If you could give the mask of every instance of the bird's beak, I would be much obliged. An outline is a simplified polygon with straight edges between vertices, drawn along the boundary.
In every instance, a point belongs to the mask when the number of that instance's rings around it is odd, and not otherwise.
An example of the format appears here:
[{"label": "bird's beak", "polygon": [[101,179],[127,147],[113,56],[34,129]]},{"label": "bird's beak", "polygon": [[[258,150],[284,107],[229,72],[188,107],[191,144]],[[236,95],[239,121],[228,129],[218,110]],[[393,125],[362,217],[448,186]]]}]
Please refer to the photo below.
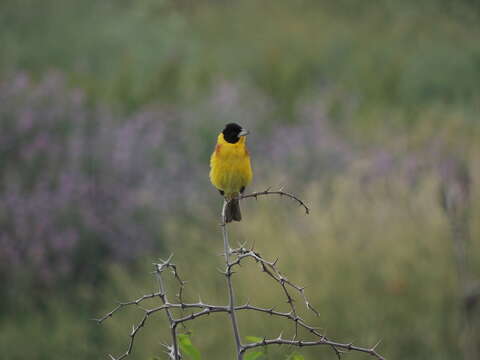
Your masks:
[{"label": "bird's beak", "polygon": [[249,131],[245,129],[242,129],[240,133],[239,132],[239,136],[245,136],[249,134]]}]

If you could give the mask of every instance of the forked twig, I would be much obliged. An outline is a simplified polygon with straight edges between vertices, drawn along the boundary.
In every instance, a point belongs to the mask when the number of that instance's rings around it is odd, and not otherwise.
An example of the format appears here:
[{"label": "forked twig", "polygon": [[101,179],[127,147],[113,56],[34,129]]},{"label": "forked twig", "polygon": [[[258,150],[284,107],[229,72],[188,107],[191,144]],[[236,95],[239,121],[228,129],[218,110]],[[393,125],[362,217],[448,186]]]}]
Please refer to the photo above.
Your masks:
[{"label": "forked twig", "polygon": [[301,295],[306,306],[311,311],[317,316],[319,316],[318,312],[309,302],[305,294],[305,288],[295,284],[282,275],[276,266],[278,259],[270,262],[262,258],[261,255],[253,250],[248,250],[244,248],[233,249],[232,252],[237,255],[237,260],[231,266],[240,265],[241,260],[247,258],[251,258],[256,262],[260,264],[262,271],[266,273],[271,278],[277,282],[281,287],[289,305],[293,319],[295,322],[295,335],[294,339],[296,339],[298,335],[298,321],[301,320],[297,315],[297,311],[294,304],[294,300],[288,289],[289,287],[295,290]]}]

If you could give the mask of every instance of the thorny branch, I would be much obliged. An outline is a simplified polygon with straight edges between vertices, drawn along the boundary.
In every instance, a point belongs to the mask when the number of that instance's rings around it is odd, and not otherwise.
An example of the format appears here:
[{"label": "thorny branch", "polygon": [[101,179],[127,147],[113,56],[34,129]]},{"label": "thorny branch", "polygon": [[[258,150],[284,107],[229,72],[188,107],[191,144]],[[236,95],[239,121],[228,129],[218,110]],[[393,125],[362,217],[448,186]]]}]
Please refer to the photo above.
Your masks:
[{"label": "thorny branch", "polygon": [[[236,360],[241,360],[246,352],[254,348],[272,345],[287,345],[300,347],[315,346],[328,346],[333,349],[340,360],[342,353],[353,351],[367,354],[379,360],[386,360],[376,350],[379,343],[370,348],[357,346],[350,343],[342,343],[331,340],[321,333],[318,328],[308,324],[298,313],[292,292],[296,293],[301,297],[306,308],[318,316],[318,312],[310,303],[305,293],[305,288],[294,283],[281,273],[277,266],[278,259],[271,261],[264,259],[253,247],[245,249],[244,245],[234,249],[230,248],[225,220],[225,208],[228,203],[224,202],[222,210],[222,233],[224,242],[225,270],[222,274],[226,275],[229,301],[227,305],[217,305],[205,303],[200,300],[194,304],[183,301],[183,291],[186,283],[180,277],[171,256],[167,259],[154,264],[155,273],[159,287],[158,291],[144,295],[132,301],[118,303],[116,307],[102,317],[94,320],[100,324],[125,307],[135,306],[143,311],[143,316],[139,322],[133,326],[130,335],[130,341],[126,351],[118,357],[109,354],[110,360],[121,360],[131,354],[137,334],[151,316],[158,312],[164,311],[169,321],[172,339],[172,345],[164,344],[165,352],[171,360],[178,360],[182,358],[178,346],[176,329],[179,324],[183,324],[201,317],[215,313],[228,313],[230,317],[236,346]],[[264,308],[253,305],[248,302],[242,305],[235,305],[234,291],[232,282],[233,268],[240,265],[244,259],[251,259],[257,263],[262,271],[280,286],[290,309],[286,312],[278,311],[273,307]],[[295,327],[295,333],[292,339],[283,338],[281,333],[277,338],[269,339],[265,338],[261,341],[243,344],[238,326],[236,312],[252,311],[267,314],[274,317],[288,319]],[[163,276],[166,270],[170,270],[178,286],[177,302],[171,303],[168,298]],[[288,197],[297,201],[309,214],[309,209],[304,202],[294,195],[281,191],[272,191],[268,189],[264,191],[243,195],[239,198],[255,198],[266,195],[278,195]],[[160,299],[160,305],[152,308],[144,308],[142,303],[147,299]],[[175,310],[193,310],[190,314],[175,318],[171,312]],[[299,339],[299,327],[310,333],[313,338],[309,339]]]},{"label": "thorny branch", "polygon": [[294,195],[290,193],[284,192],[282,188],[278,190],[274,191],[269,190],[271,189],[270,187],[266,189],[266,190],[258,192],[254,192],[249,194],[245,194],[240,196],[240,199],[253,198],[258,199],[259,196],[272,195],[278,195],[282,197],[284,196],[290,198],[294,200],[301,206],[305,209],[306,214],[310,214],[310,210],[309,208],[301,199]]},{"label": "thorny branch", "polygon": [[[183,287],[183,281],[181,281],[177,273],[175,265],[170,263],[172,256],[172,254],[167,261],[160,264],[155,264],[156,270],[155,274],[159,285],[159,296],[161,300],[164,305],[168,304],[169,302],[167,298],[166,290],[163,279],[161,275],[162,271],[167,268],[171,268],[173,273],[175,277],[179,281],[180,285],[180,289],[179,293],[181,294]],[[175,320],[169,307],[165,307],[165,311],[169,321],[170,325],[170,329],[172,338],[172,342],[171,351],[173,352],[173,355],[169,352],[170,357],[174,360],[179,360],[179,355],[178,348],[176,331],[177,323]],[[167,345],[167,349],[170,349]]]},{"label": "thorny branch", "polygon": [[224,251],[226,267],[225,275],[226,277],[228,290],[229,308],[229,312],[233,330],[235,341],[237,351],[236,352],[238,360],[243,360],[243,352],[242,350],[243,346],[241,342],[241,338],[235,311],[235,300],[232,282],[232,264],[230,261],[230,256],[232,253],[229,243],[228,239],[228,235],[226,225],[226,215],[225,215],[228,202],[227,200],[224,200],[222,211],[222,216],[221,220],[222,232],[224,244]]}]

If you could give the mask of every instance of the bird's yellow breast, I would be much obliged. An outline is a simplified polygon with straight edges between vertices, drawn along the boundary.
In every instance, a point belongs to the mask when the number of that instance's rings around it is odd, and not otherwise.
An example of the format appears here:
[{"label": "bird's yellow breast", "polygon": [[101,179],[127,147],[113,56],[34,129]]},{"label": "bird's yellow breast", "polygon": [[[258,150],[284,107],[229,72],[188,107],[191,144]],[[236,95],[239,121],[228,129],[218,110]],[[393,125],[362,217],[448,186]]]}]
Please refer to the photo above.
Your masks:
[{"label": "bird's yellow breast", "polygon": [[234,144],[229,143],[224,140],[222,132],[217,138],[217,144],[210,160],[210,179],[213,185],[218,189],[224,191],[226,196],[232,195],[237,193],[251,182],[252,178],[252,172],[249,154],[245,142],[245,136],[241,136],[239,141]]}]

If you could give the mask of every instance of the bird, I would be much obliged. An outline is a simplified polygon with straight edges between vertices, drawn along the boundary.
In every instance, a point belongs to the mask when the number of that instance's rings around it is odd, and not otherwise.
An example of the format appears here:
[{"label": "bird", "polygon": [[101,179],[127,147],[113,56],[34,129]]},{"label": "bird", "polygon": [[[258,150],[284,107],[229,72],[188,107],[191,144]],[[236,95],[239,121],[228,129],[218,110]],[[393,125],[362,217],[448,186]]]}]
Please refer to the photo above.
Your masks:
[{"label": "bird", "polygon": [[229,223],[233,221],[241,221],[242,218],[240,209],[239,198],[251,181],[253,176],[249,153],[246,144],[246,136],[250,133],[245,129],[236,123],[228,123],[218,135],[216,145],[210,159],[210,170],[209,177],[211,182],[224,198],[227,203],[225,210],[224,219],[225,223]]}]

